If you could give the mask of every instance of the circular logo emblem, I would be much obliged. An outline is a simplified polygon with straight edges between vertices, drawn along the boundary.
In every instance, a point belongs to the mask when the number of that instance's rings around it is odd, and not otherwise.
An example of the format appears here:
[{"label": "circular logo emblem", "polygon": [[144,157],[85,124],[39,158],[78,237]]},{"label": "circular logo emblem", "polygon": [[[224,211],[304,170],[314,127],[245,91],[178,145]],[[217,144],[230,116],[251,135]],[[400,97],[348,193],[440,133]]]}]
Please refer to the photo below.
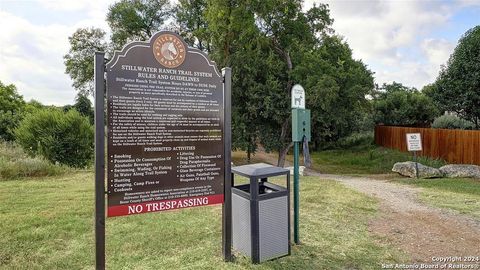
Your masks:
[{"label": "circular logo emblem", "polygon": [[153,52],[156,59],[159,63],[165,67],[169,68],[173,68],[177,67],[183,63],[185,59],[186,52],[185,47],[183,43],[177,36],[170,34],[161,34],[155,41],[153,47]]}]

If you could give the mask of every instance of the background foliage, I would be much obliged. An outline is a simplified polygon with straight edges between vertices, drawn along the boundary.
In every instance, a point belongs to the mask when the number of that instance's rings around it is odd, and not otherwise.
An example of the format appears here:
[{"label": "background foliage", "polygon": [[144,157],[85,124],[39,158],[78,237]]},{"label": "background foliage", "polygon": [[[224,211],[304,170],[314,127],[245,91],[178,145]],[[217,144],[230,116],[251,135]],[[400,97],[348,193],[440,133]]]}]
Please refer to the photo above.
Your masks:
[{"label": "background foliage", "polygon": [[435,83],[431,85],[427,92],[435,101],[442,111],[448,111],[457,113],[460,117],[473,122],[476,128],[480,128],[480,26],[476,26],[468,31],[463,35],[454,51],[450,57],[446,66],[443,66]]},{"label": "background foliage", "polygon": [[8,141],[14,140],[14,135],[13,131],[21,120],[23,112],[25,107],[25,102],[22,96],[18,94],[18,92],[14,84],[7,85],[3,84],[0,80],[0,139]]},{"label": "background foliage", "polygon": [[459,129],[470,130],[475,128],[475,126],[473,123],[466,120],[462,119],[457,116],[451,115],[444,115],[434,119],[432,124],[432,128],[447,129]]},{"label": "background foliage", "polygon": [[430,97],[415,89],[404,86],[399,83],[394,82],[391,84],[385,84],[377,91],[374,103],[374,118],[376,123],[388,125],[411,126],[428,127],[435,117],[440,113]]},{"label": "background foliage", "polygon": [[93,128],[86,117],[83,116],[75,110],[71,110],[65,113],[57,109],[44,109],[28,115],[24,118],[15,131],[17,141],[25,150],[29,154],[33,156],[40,155],[44,157],[52,163],[59,163],[75,167],[84,167],[90,164],[93,154]]}]

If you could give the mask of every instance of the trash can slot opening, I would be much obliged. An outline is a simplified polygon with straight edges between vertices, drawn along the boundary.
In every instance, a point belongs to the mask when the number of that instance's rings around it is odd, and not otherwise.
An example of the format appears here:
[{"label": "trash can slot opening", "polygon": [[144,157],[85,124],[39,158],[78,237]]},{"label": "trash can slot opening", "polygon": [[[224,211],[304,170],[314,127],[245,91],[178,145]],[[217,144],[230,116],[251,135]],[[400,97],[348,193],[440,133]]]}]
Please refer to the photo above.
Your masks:
[{"label": "trash can slot opening", "polygon": [[[259,183],[259,194],[265,194],[272,193],[280,191],[279,189],[275,189],[274,187],[268,186],[263,185],[263,183]],[[234,188],[238,189],[249,194],[250,192],[250,184],[247,184],[243,185],[235,186]]]}]

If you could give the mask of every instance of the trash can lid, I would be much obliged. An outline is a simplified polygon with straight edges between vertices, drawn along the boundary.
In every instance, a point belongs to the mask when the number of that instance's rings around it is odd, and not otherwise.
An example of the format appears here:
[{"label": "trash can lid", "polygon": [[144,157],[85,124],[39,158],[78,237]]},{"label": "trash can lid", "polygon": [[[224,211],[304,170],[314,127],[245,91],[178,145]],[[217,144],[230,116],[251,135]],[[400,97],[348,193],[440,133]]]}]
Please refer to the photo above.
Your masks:
[{"label": "trash can lid", "polygon": [[284,175],[289,174],[291,170],[283,168],[264,163],[257,163],[253,164],[245,165],[233,167],[231,168],[232,172],[246,177],[250,177],[265,178],[273,176]]}]

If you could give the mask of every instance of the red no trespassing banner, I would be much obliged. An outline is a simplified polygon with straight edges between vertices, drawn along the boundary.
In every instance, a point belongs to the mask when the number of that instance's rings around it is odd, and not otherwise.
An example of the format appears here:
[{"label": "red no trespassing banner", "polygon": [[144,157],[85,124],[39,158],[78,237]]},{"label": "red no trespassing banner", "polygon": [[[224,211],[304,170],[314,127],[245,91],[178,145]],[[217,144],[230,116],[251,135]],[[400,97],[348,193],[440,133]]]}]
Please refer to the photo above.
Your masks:
[{"label": "red no trespassing banner", "polygon": [[165,200],[145,203],[120,205],[108,207],[108,217],[111,217],[145,213],[172,210],[192,207],[209,205],[220,204],[224,202],[224,194],[217,194],[219,195],[202,196],[187,198],[169,200]]}]

